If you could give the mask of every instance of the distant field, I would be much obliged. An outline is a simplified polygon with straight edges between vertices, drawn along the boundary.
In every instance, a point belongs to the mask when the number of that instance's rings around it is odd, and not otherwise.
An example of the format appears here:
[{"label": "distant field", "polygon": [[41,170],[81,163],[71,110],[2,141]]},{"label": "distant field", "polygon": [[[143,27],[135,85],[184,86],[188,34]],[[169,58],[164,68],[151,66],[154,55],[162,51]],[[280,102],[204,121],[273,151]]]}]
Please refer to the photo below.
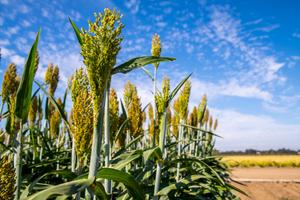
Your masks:
[{"label": "distant field", "polygon": [[222,160],[227,166],[232,167],[300,167],[300,155],[235,155],[229,156],[224,156]]}]

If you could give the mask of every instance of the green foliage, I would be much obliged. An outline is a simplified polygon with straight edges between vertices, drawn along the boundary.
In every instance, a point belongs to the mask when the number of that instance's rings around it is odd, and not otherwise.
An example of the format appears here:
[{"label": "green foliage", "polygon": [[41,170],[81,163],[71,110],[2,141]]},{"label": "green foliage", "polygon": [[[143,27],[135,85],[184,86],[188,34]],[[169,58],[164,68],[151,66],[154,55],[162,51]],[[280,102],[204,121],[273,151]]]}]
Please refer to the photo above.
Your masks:
[{"label": "green foliage", "polygon": [[31,99],[32,87],[35,73],[36,65],[36,60],[37,48],[40,32],[38,32],[34,43],[31,49],[26,62],[25,65],[22,77],[17,92],[16,97],[16,101],[15,114],[18,118],[22,119],[23,123],[25,123],[27,119],[30,105],[31,103]]},{"label": "green foliage", "polygon": [[[18,148],[19,156],[18,165],[22,167],[18,185],[21,190],[21,199],[72,199],[87,198],[94,195],[99,199],[235,199],[232,190],[238,190],[229,184],[229,174],[226,165],[221,162],[221,158],[211,156],[214,146],[215,133],[218,123],[207,110],[207,98],[203,96],[201,103],[190,112],[188,108],[191,89],[190,75],[186,76],[172,91],[168,77],[163,80],[161,91],[154,90],[155,105],[143,108],[136,86],[129,82],[125,85],[123,101],[118,99],[116,90],[111,89],[109,99],[109,124],[111,144],[102,149],[102,128],[108,122],[103,120],[104,96],[113,79],[112,75],[131,72],[135,69],[151,64],[157,68],[159,63],[176,60],[169,57],[161,57],[161,42],[158,35],[153,36],[151,56],[142,56],[131,59],[117,66],[116,59],[121,47],[123,25],[121,21],[121,14],[114,10],[105,9],[103,13],[95,14],[95,22],[89,21],[89,30],[79,30],[73,21],[69,18],[81,48],[81,53],[87,72],[82,68],[76,70],[64,95],[63,100],[54,98],[59,78],[59,67],[50,64],[45,75],[45,83],[35,82],[39,88],[32,95],[32,84],[39,60],[37,49],[39,33],[27,59],[20,84],[18,80],[15,65],[10,65],[4,76],[2,87],[2,101],[7,103],[7,111],[2,116],[8,124],[6,131],[0,134],[1,150],[0,189],[4,199],[10,199],[14,190],[14,171],[7,159],[6,155],[12,157],[15,147],[23,142],[24,148]],[[71,113],[66,109],[69,89],[71,93],[72,105]],[[155,83],[157,75],[153,76],[146,69],[142,68]],[[111,188],[103,187],[103,182],[111,179]],[[22,118],[22,126],[18,127],[15,117]],[[98,158],[104,157],[104,152],[108,153],[105,163]],[[148,124],[144,126],[146,115],[148,109]],[[158,142],[153,146],[154,134]],[[20,127],[17,139],[15,134]],[[3,186],[7,192],[2,192]],[[73,167],[77,162],[77,168]],[[44,89],[47,84],[48,90]]]}]

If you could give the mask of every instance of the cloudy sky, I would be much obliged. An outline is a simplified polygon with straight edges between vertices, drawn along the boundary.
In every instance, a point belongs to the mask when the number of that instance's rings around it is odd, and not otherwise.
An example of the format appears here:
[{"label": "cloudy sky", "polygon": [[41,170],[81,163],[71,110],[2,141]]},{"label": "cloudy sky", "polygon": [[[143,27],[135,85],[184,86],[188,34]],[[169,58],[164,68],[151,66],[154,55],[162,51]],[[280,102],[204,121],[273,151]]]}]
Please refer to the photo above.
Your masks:
[{"label": "cloudy sky", "polygon": [[[283,148],[300,149],[300,19],[300,3],[296,0],[281,1],[277,0],[211,1],[199,0],[129,0],[121,1],[117,0],[35,1],[0,0],[0,44],[2,57],[0,69],[1,77],[8,63],[13,62],[17,64],[19,72],[22,70],[26,56],[39,28],[43,29],[39,45],[40,57],[40,65],[36,78],[42,82],[47,64],[52,62],[60,67],[60,88],[56,96],[61,95],[68,79],[75,69],[83,65],[78,44],[68,21],[69,15],[79,27],[87,28],[87,19],[93,20],[93,13],[102,11],[105,7],[116,8],[123,14],[123,22],[125,26],[123,33],[124,39],[118,61],[120,63],[132,57],[150,54],[152,34],[157,33],[161,36],[162,44],[162,55],[176,57],[176,62],[161,64],[159,71],[159,81],[165,76],[170,76],[173,87],[188,73],[193,72],[192,81],[192,93],[190,103],[190,108],[198,104],[203,94],[207,94],[209,106],[214,117],[218,118],[220,126],[217,132],[225,138],[217,141],[217,148],[223,150],[242,150],[248,148],[266,149],[273,148]],[[140,69],[129,75],[118,75],[113,78],[113,85],[121,96],[124,83],[129,80],[136,84],[144,105],[151,101],[151,81]],[[148,66],[148,70],[153,70],[152,66]]]}]

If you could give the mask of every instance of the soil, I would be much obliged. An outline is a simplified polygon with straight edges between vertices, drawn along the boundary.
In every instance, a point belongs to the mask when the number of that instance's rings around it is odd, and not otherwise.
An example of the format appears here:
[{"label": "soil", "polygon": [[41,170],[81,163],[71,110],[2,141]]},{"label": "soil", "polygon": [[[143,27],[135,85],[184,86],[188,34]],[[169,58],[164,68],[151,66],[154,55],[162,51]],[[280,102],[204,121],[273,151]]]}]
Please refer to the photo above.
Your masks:
[{"label": "soil", "polygon": [[241,200],[300,200],[300,168],[234,168],[232,170],[232,174],[231,178],[236,181],[240,182],[242,184],[236,183],[232,184],[247,193],[249,197],[241,194],[237,193]]}]

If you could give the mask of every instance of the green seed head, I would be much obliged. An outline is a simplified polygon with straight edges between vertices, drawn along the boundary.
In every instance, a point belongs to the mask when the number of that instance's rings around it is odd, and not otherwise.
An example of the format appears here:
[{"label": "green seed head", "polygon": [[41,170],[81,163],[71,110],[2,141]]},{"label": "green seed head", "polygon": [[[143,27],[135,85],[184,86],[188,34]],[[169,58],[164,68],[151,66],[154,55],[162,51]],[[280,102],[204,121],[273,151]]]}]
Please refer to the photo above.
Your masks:
[{"label": "green seed head", "polygon": [[93,131],[93,109],[92,102],[89,85],[87,76],[84,70],[81,68],[76,71],[72,78],[71,85],[71,95],[73,104],[71,118],[72,130],[72,134],[74,138],[75,142],[76,152],[78,157],[81,164],[83,163],[85,159],[90,153],[91,144]]},{"label": "green seed head", "polygon": [[120,13],[115,10],[111,11],[110,9],[106,8],[103,13],[95,14],[95,22],[89,21],[89,28],[86,32],[83,28],[81,36],[83,43],[81,47],[81,54],[84,60],[83,61],[86,66],[93,100],[95,115],[97,115],[103,100],[104,94],[104,90],[109,79],[110,81],[111,71],[116,62],[116,57],[121,47],[120,46],[122,39],[120,36],[123,26],[121,22],[121,17]]},{"label": "green seed head", "polygon": [[151,50],[152,56],[160,57],[161,51],[161,43],[160,38],[158,34],[154,34],[154,36],[152,38],[152,46]]}]

